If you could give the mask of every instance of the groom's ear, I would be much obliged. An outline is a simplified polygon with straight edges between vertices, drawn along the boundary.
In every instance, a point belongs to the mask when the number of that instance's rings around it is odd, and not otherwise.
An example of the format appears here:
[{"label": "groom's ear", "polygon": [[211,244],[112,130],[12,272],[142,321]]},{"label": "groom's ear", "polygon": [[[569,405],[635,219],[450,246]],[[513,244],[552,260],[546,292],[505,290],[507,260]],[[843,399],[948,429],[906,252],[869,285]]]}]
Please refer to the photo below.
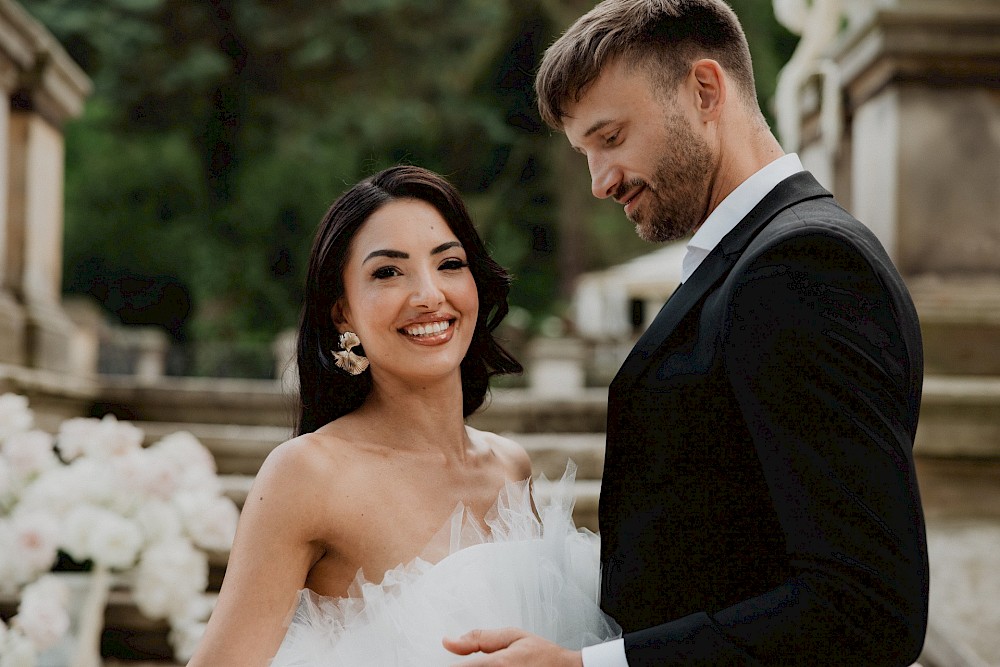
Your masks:
[{"label": "groom's ear", "polygon": [[697,102],[697,109],[702,121],[710,121],[717,120],[725,104],[727,96],[727,81],[724,71],[717,61],[709,59],[702,59],[695,62],[692,66],[690,82],[693,87]]}]

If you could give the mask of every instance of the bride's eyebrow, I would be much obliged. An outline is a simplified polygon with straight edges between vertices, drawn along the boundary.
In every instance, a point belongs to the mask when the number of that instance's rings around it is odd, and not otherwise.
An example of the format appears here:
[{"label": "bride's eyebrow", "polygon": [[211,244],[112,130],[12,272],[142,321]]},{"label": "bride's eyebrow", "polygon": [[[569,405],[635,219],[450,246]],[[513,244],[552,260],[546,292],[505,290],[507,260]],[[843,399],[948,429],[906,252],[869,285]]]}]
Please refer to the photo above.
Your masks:
[{"label": "bride's eyebrow", "polygon": [[447,250],[451,248],[456,247],[463,248],[462,244],[458,241],[450,241],[442,244],[436,247],[432,250],[430,254],[433,255],[438,254]]},{"label": "bride's eyebrow", "polygon": [[376,257],[386,257],[396,259],[409,259],[409,254],[401,251],[388,249],[381,249],[373,251],[366,256],[361,265]]},{"label": "bride's eyebrow", "polygon": [[[371,259],[377,257],[386,257],[396,259],[409,259],[409,254],[401,251],[388,249],[381,249],[370,252],[362,262],[362,265]],[[430,254],[433,255],[441,253],[453,247],[463,247],[459,241],[452,241],[441,244],[432,249]]]}]

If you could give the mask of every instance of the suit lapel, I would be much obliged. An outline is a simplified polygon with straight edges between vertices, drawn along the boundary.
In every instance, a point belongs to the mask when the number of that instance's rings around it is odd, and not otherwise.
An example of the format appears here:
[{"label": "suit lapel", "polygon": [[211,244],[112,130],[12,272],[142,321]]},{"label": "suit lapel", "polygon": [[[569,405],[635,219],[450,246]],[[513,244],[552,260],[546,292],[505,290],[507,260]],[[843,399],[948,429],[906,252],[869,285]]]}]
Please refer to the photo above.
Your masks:
[{"label": "suit lapel", "polygon": [[640,377],[651,356],[671,334],[686,314],[705,297],[706,293],[726,275],[755,236],[783,209],[809,199],[832,196],[807,172],[801,172],[782,181],[730,232],[717,245],[687,281],[678,287],[661,309],[649,327],[637,342],[615,377],[614,382],[633,382]]}]

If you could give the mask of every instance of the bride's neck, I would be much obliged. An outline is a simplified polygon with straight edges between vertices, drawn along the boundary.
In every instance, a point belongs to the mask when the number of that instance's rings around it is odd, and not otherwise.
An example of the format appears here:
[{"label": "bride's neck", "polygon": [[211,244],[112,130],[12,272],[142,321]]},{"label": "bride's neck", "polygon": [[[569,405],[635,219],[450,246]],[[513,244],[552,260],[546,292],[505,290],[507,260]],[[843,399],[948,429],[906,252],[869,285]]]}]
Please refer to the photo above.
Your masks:
[{"label": "bride's neck", "polygon": [[463,415],[462,390],[460,382],[417,388],[394,388],[376,387],[364,404],[357,412],[371,430],[373,435],[396,447],[424,451],[431,453],[440,452],[447,459],[464,460],[467,455],[470,443],[466,433]]}]

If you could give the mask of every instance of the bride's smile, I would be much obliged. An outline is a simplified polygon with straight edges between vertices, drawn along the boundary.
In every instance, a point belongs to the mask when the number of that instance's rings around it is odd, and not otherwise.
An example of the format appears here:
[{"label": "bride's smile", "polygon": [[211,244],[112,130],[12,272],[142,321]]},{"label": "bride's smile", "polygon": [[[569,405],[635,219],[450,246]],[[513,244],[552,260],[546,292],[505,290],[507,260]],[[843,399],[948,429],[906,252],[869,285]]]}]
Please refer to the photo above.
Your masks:
[{"label": "bride's smile", "polygon": [[426,345],[436,345],[449,341],[454,330],[452,326],[455,320],[450,318],[442,319],[431,318],[431,319],[402,327],[398,330],[403,334],[414,339],[414,342]]}]

